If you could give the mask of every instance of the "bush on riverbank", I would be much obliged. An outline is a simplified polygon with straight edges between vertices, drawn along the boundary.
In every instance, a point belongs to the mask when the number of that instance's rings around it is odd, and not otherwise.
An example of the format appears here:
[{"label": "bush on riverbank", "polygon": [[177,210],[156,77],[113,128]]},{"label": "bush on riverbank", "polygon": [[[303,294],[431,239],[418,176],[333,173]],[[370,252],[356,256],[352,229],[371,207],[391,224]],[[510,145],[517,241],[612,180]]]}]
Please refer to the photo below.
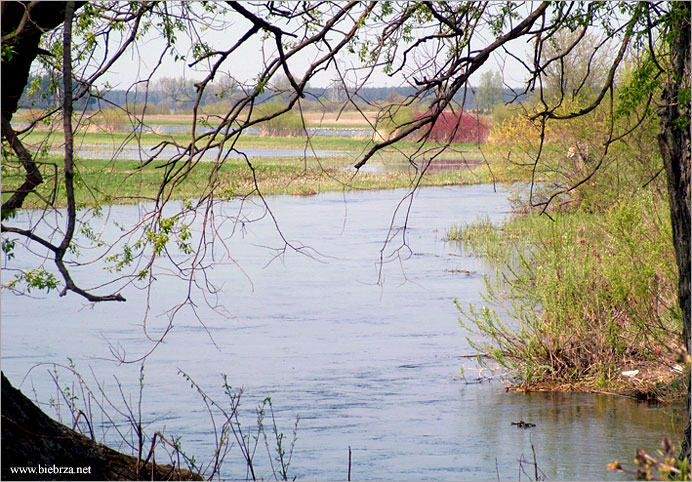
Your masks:
[{"label": "bush on riverbank", "polygon": [[[489,130],[486,124],[477,116],[461,111],[454,112],[450,111],[446,111],[441,113],[429,131],[429,140],[436,142],[449,142],[479,144],[484,144],[488,138]],[[419,114],[419,118],[430,114]]]},{"label": "bush on riverbank", "polygon": [[[682,342],[682,318],[677,299],[678,272],[675,258],[665,180],[656,141],[657,119],[646,114],[635,136],[627,136],[603,150],[609,132],[608,113],[597,109],[590,117],[547,126],[541,145],[538,127],[525,118],[511,117],[493,131],[491,151],[505,161],[494,168],[502,174],[524,172],[524,177],[541,183],[516,187],[515,216],[498,228],[484,221],[449,231],[449,239],[460,239],[466,248],[495,261],[499,270],[495,281],[487,280],[486,306],[459,307],[463,315],[462,324],[474,334],[474,345],[510,369],[521,387],[611,391],[657,400],[687,396],[689,380],[689,358]],[[626,133],[630,119],[618,118],[614,128]],[[555,194],[542,216],[541,206]],[[580,107],[576,101],[565,110]]]},{"label": "bush on riverbank", "polygon": [[[523,385],[553,384],[591,389],[623,391],[647,398],[671,398],[676,393],[684,394],[683,365],[679,351],[682,318],[677,305],[677,276],[667,205],[648,191],[599,213],[577,212],[556,214],[553,221],[537,214],[518,217],[497,228],[482,223],[462,230],[458,235],[469,246],[506,262],[497,282],[487,281],[487,306],[460,308],[465,317],[462,323],[472,332],[487,337],[489,341],[475,343],[480,350],[488,353],[519,376]],[[523,239],[525,243],[514,250],[502,249],[498,230],[511,239]],[[502,310],[496,310],[488,306],[503,307],[511,319],[505,317]],[[479,231],[487,234],[477,238]],[[489,246],[477,247],[487,241]]]},{"label": "bush on riverbank", "polygon": [[102,130],[108,132],[113,132],[121,128],[127,121],[127,117],[125,111],[119,108],[108,108],[100,111],[95,118],[95,123],[99,130]]},{"label": "bush on riverbank", "polygon": [[373,139],[378,142],[388,139],[399,133],[403,129],[409,127],[414,120],[416,115],[414,107],[401,104],[392,104],[379,111],[375,123],[376,132]]}]

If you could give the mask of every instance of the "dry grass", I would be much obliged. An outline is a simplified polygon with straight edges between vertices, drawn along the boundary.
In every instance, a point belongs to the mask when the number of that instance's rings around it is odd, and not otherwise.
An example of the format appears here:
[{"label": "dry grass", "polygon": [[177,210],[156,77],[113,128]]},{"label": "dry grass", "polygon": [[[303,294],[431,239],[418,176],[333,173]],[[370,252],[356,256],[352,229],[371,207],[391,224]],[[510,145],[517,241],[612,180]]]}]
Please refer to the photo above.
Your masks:
[{"label": "dry grass", "polygon": [[369,128],[371,127],[368,121],[374,125],[377,117],[377,111],[364,111],[362,115],[360,112],[347,111],[340,114],[337,112],[307,112],[303,114],[307,125],[311,127],[324,126],[358,127]]},{"label": "dry grass", "polygon": [[638,372],[630,375],[616,374],[609,380],[607,388],[600,388],[598,376],[585,377],[576,381],[566,381],[559,379],[542,380],[537,382],[508,385],[507,390],[527,393],[532,392],[569,392],[594,393],[623,396],[643,401],[668,403],[681,400],[684,396],[685,390],[681,390],[689,381],[689,362],[686,369],[672,357],[668,355],[667,360],[645,361],[632,359],[629,368],[626,372]]}]

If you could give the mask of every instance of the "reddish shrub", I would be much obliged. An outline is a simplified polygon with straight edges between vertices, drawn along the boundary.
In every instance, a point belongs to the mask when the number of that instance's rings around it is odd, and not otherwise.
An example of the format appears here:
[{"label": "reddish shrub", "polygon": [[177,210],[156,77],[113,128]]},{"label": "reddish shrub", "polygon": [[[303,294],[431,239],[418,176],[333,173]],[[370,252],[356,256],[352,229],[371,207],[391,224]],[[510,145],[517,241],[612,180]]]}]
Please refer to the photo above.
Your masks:
[{"label": "reddish shrub", "polygon": [[[473,115],[461,112],[456,112],[446,111],[441,113],[437,120],[432,127],[429,138],[434,141],[443,142],[474,143],[485,143],[489,133],[489,129],[486,125]],[[419,116],[420,117],[431,115],[427,113]]]}]

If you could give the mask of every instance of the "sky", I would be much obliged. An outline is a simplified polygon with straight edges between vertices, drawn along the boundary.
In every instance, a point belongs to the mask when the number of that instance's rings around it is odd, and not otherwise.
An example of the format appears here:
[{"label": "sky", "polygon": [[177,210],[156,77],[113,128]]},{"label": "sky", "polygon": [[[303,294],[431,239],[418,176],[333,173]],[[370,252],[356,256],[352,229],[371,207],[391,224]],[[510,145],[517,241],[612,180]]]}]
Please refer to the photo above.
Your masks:
[{"label": "sky", "polygon": [[[176,60],[173,55],[159,56],[165,46],[165,40],[155,31],[151,31],[120,59],[114,65],[98,84],[103,85],[107,82],[114,88],[127,88],[132,84],[149,76],[159,61],[161,64],[153,75],[152,81],[165,77],[180,77],[197,81],[205,77],[208,65],[189,67],[189,60]],[[275,53],[275,47],[271,41],[264,45],[257,34],[229,59],[228,66],[222,70],[243,82],[252,83],[262,68],[265,59]],[[251,25],[247,20],[234,13],[224,18],[223,28],[211,28],[199,33],[202,39],[214,48],[226,49],[236,41]],[[513,87],[520,87],[525,76],[525,70],[518,62],[510,57],[503,59],[496,55],[471,77],[471,84],[476,86],[482,73],[492,69],[503,73],[505,83]],[[399,74],[393,77],[387,75],[380,69],[376,69],[367,80],[366,87],[396,87],[407,84],[407,76]],[[311,87],[327,87],[339,76],[332,70],[316,75],[310,82]],[[295,76],[301,74],[314,59],[315,53],[311,52],[292,62],[291,69]],[[192,40],[187,36],[179,35],[176,45],[179,53],[191,59]],[[358,57],[344,51],[338,57],[339,66],[343,69],[359,65]],[[527,44],[522,42],[511,46],[519,57],[527,57]],[[481,39],[479,44],[494,40],[487,32],[479,31]],[[350,75],[352,80],[364,74],[353,71]]]}]

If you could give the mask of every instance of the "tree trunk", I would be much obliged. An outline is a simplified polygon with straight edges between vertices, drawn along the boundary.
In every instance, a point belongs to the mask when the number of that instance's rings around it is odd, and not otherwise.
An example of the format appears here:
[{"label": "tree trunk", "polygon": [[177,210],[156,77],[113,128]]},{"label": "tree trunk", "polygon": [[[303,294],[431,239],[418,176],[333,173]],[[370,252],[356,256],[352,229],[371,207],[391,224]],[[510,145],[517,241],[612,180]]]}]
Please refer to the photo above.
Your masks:
[{"label": "tree trunk", "polygon": [[[672,2],[670,17],[672,21],[670,26],[671,42],[670,72],[662,94],[662,104],[659,110],[660,122],[660,130],[658,141],[668,180],[668,190],[676,258],[679,274],[678,295],[683,318],[683,340],[688,355],[690,351],[690,286],[691,282],[690,245],[691,230],[690,211],[690,74],[690,4],[686,2]],[[683,456],[690,456],[690,423],[689,414],[682,450]],[[690,393],[688,388],[688,410],[690,403]]]},{"label": "tree trunk", "polygon": [[[17,209],[21,208],[25,199],[43,180],[41,173],[30,152],[24,147],[9,123],[18,107],[19,100],[28,82],[31,65],[39,53],[39,46],[42,35],[60,25],[64,21],[66,2],[24,2],[4,1],[1,5],[1,31],[3,38],[3,49],[0,91],[0,101],[2,125],[2,135],[20,160],[26,172],[25,182],[2,205],[2,218]],[[78,8],[85,2],[75,2],[73,7]]]},{"label": "tree trunk", "polygon": [[[171,465],[154,465],[150,462],[145,465],[135,457],[124,455],[94,441],[49,418],[25,396],[11,384],[2,373],[2,422],[1,426],[2,460],[1,479],[6,480],[204,480],[198,475]],[[35,469],[36,473],[17,473],[18,467]],[[79,470],[87,473],[75,473]]]},{"label": "tree trunk", "polygon": [[[1,30],[3,36],[14,34],[14,38],[10,38],[4,43],[13,52],[8,56],[3,55],[1,78],[2,116],[9,122],[17,109],[19,100],[28,82],[31,64],[39,52],[39,45],[42,35],[46,32],[54,29],[64,21],[66,2],[20,2],[2,1]],[[76,10],[86,2],[75,2]]]}]

